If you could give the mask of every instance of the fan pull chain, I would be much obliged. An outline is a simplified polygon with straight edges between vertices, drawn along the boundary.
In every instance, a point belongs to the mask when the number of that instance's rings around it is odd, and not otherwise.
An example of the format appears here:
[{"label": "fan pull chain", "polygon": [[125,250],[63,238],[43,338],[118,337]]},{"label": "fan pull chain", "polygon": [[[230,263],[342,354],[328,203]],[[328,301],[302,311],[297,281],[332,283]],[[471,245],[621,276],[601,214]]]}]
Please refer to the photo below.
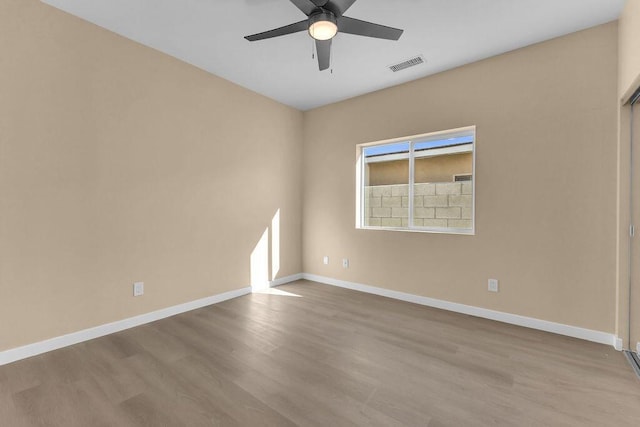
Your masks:
[{"label": "fan pull chain", "polygon": [[333,76],[333,59],[335,48],[335,47],[330,50],[330,72]]}]

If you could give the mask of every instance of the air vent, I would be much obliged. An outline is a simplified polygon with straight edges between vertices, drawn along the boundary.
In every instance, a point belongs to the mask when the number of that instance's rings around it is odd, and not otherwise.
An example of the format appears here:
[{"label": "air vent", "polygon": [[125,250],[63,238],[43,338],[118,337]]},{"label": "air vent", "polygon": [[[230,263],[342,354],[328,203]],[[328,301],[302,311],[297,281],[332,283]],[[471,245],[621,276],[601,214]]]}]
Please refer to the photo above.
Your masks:
[{"label": "air vent", "polygon": [[389,66],[389,69],[394,72],[396,72],[415,66],[422,64],[425,62],[424,58],[420,55],[407,60],[397,64]]}]

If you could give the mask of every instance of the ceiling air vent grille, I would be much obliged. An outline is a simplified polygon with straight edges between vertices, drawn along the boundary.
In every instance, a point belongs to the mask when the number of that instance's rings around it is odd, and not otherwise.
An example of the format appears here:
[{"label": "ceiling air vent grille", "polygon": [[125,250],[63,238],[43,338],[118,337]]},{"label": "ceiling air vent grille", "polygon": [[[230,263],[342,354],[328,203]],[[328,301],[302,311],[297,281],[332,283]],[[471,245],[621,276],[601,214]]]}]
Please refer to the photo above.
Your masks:
[{"label": "ceiling air vent grille", "polygon": [[417,56],[397,64],[389,66],[390,71],[396,72],[415,66],[422,64],[425,62],[422,56]]}]

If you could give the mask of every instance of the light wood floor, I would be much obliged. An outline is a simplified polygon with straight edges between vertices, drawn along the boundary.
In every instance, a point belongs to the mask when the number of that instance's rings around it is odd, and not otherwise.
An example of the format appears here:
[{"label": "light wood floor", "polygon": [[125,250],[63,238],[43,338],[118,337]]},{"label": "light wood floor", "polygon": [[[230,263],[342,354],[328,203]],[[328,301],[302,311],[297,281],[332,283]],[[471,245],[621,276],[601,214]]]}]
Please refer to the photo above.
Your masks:
[{"label": "light wood floor", "polygon": [[254,294],[15,363],[0,368],[0,426],[234,426],[348,426],[352,425],[465,426],[499,425],[514,426],[640,426],[640,384],[622,355],[610,347],[304,281],[276,288],[276,294]]}]

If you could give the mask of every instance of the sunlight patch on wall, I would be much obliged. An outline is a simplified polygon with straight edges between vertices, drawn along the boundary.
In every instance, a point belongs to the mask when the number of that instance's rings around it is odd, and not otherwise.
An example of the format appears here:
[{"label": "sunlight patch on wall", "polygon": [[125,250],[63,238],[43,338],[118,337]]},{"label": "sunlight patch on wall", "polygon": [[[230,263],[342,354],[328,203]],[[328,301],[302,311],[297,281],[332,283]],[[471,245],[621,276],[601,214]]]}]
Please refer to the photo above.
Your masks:
[{"label": "sunlight patch on wall", "polygon": [[280,269],[280,209],[278,209],[276,213],[272,219],[271,228],[271,264],[272,268],[271,273],[271,280],[275,280]]},{"label": "sunlight patch on wall", "polygon": [[257,290],[267,289],[269,285],[269,230],[267,227],[262,235],[262,236],[256,245],[250,257],[251,281],[251,286],[254,291]]}]

